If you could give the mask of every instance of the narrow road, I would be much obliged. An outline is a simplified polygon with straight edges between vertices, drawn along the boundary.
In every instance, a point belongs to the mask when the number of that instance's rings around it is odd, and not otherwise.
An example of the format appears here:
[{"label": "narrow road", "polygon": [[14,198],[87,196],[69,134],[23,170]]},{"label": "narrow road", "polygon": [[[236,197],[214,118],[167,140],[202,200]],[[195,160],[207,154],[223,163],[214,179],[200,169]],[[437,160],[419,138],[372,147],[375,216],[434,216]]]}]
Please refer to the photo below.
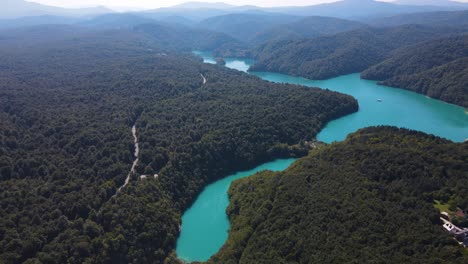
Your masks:
[{"label": "narrow road", "polygon": [[[134,140],[135,150],[134,155],[135,159],[124,183],[121,187],[119,187],[117,191],[114,195],[115,196],[119,194],[123,188],[124,188],[128,185],[130,181],[132,176],[135,174],[135,170],[137,165],[139,161],[139,147],[137,134],[136,123],[135,123],[132,128],[132,133]],[[200,73],[201,78],[202,76],[204,86],[207,82],[207,80],[204,75]],[[155,178],[157,178],[156,175]]]},{"label": "narrow road", "polygon": [[135,150],[134,155],[135,159],[133,163],[130,171],[128,174],[124,184],[119,188],[114,196],[116,196],[122,189],[128,185],[130,181],[133,174],[135,174],[135,169],[139,161],[139,147],[137,134],[136,123],[132,128],[132,133],[134,140]]},{"label": "narrow road", "polygon": [[204,86],[207,82],[207,80],[203,74],[200,74],[203,79],[203,84]]}]

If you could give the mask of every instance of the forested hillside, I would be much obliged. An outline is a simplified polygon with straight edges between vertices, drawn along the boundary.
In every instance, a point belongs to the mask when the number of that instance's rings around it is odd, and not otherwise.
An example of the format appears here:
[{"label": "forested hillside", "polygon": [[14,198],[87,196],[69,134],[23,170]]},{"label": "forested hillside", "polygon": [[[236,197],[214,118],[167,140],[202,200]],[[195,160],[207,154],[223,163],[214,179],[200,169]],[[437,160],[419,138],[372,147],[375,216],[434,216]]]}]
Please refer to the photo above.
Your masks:
[{"label": "forested hillside", "polygon": [[[181,25],[164,23],[140,17],[135,15],[124,14],[110,15],[100,16],[94,19],[72,25],[58,24],[35,25],[27,27],[11,28],[0,30],[0,45],[17,44],[21,41],[21,46],[34,46],[39,42],[68,39],[69,42],[73,38],[83,39],[88,38],[92,41],[100,35],[120,35],[124,40],[126,35],[135,42],[138,37],[139,41],[135,46],[147,45],[151,45],[151,49],[157,49],[165,51],[178,52],[190,52],[193,50],[211,50],[227,54],[231,51],[246,50],[246,45],[243,43],[226,34],[202,29],[196,29]],[[117,39],[117,43],[123,40]]]},{"label": "forested hillside", "polygon": [[444,26],[448,27],[459,26],[468,26],[468,11],[436,11],[438,12],[417,13],[407,14],[387,17],[375,19],[367,23],[373,26],[386,27],[390,27],[403,25],[408,24],[415,24],[431,26]]},{"label": "forested hillside", "polygon": [[149,23],[151,24],[142,24],[134,27],[132,31],[145,34],[157,43],[157,45],[163,47],[167,50],[190,52],[193,50],[212,50],[216,52],[221,51],[228,54],[232,50],[241,50],[245,49],[245,45],[241,42],[225,34],[207,30],[197,29],[176,25],[172,25]]},{"label": "forested hillside", "polygon": [[460,105],[468,108],[468,35],[436,40],[402,49],[397,51],[388,59],[368,69],[361,74],[362,78],[376,80],[380,80],[382,84],[396,87],[400,87],[420,93],[448,102]]},{"label": "forested hillside", "polygon": [[282,25],[278,25],[258,33],[255,36],[251,41],[251,45],[259,45],[269,41],[278,41],[278,40],[311,38],[326,35],[331,35],[360,28],[365,26],[365,24],[349,20],[327,17],[314,16],[312,17],[307,17],[294,22]]},{"label": "forested hillside", "polygon": [[254,51],[256,55],[256,63],[251,67],[251,71],[270,71],[305,77],[312,79],[324,79],[341,75],[359,72],[388,58],[393,50],[420,42],[426,41],[466,30],[462,28],[437,28],[414,25],[406,25],[392,28],[368,28],[345,32],[334,35],[302,40],[290,40],[272,41],[261,46]]},{"label": "forested hillside", "polygon": [[225,33],[243,42],[249,42],[262,32],[284,24],[288,24],[301,19],[301,17],[272,13],[260,12],[257,14],[242,13],[236,14],[231,14],[209,18],[200,22],[197,27]]},{"label": "forested hillside", "polygon": [[434,206],[434,200],[439,200],[461,210],[468,211],[468,144],[455,144],[439,138],[412,131],[387,127],[365,129],[349,136],[346,141],[319,148],[281,173],[266,172],[234,182],[229,192],[231,202],[227,211],[232,224],[227,244],[208,263],[467,263],[468,255],[441,226],[438,210]]},{"label": "forested hillside", "polygon": [[[327,91],[264,82],[255,77],[216,66],[203,64],[191,56],[176,55],[165,49],[160,40],[151,37],[146,28],[131,32],[123,30],[73,32],[73,28],[49,27],[44,28],[42,38],[39,30],[3,34],[0,39],[0,213],[0,259],[5,263],[162,263],[172,251],[179,232],[180,216],[206,184],[235,170],[247,168],[272,158],[304,155],[308,151],[299,143],[312,139],[327,121],[358,110],[357,102],[350,97]],[[122,186],[132,164],[134,150],[131,127],[136,124],[140,150],[140,163],[128,186],[114,198],[117,188]],[[160,175],[157,179],[138,180],[141,173]]]},{"label": "forested hillside", "polygon": [[[316,5],[293,7],[282,7],[272,8],[271,11],[280,12],[280,13],[307,16],[316,15],[349,19],[367,20],[370,18],[375,18],[385,16],[390,16],[394,15],[445,10],[445,11],[462,10],[466,9],[466,7],[459,7],[440,5],[441,6],[421,5],[417,5],[399,4],[374,0],[340,0]],[[439,3],[441,0],[437,0]]]}]

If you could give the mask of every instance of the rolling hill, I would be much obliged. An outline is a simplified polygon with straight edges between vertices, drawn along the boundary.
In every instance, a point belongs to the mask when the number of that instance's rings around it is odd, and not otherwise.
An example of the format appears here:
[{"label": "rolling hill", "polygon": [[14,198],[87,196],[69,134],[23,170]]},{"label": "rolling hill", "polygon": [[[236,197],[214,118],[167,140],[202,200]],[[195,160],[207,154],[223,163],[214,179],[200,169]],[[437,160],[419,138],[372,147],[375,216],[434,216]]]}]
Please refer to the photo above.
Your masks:
[{"label": "rolling hill", "polygon": [[262,45],[253,52],[256,56],[256,63],[251,67],[251,71],[272,71],[297,76],[301,76],[312,79],[325,79],[341,75],[359,72],[388,58],[393,50],[454,33],[461,33],[466,29],[440,28],[435,28],[416,25],[407,25],[393,28],[367,28],[341,33],[334,35],[302,40],[295,40],[273,41]]},{"label": "rolling hill", "polygon": [[209,18],[200,22],[197,26],[202,28],[225,33],[235,38],[244,42],[250,42],[259,34],[265,31],[283,24],[287,24],[299,20],[300,17],[286,15],[262,13],[263,14],[250,14],[243,13],[239,14],[231,14]]},{"label": "rolling hill", "polygon": [[343,0],[326,4],[315,5],[304,7],[282,7],[270,9],[273,11],[286,14],[308,16],[324,16],[351,19],[367,19],[371,17],[378,18],[378,17],[421,12],[440,11],[449,11],[466,9],[466,7],[450,6],[410,5],[405,5],[369,0]]},{"label": "rolling hill", "polygon": [[311,38],[326,35],[331,35],[364,27],[366,25],[359,22],[335,18],[314,16],[315,17],[307,17],[291,23],[282,25],[278,25],[268,29],[256,35],[251,42],[254,45],[259,45],[271,41]]},{"label": "rolling hill", "polygon": [[438,12],[433,12],[410,14],[400,15],[376,19],[366,22],[372,26],[389,27],[398,26],[406,24],[415,24],[433,26],[459,27],[464,26],[468,26],[468,11],[436,11]]},{"label": "rolling hill", "polygon": [[114,12],[104,7],[89,8],[77,9],[69,9],[50,6],[40,4],[23,0],[2,0],[0,12],[0,19],[9,19],[21,17],[32,16],[41,16],[45,15],[60,16],[76,16],[95,15]]},{"label": "rolling hill", "polygon": [[10,19],[0,19],[0,28],[16,28],[33,26],[42,25],[53,24],[70,25],[78,23],[81,19],[80,18],[70,17],[56,16],[45,15],[41,16],[37,16],[25,17]]},{"label": "rolling hill", "polygon": [[[207,184],[235,170],[249,167],[282,156],[269,152],[272,146],[297,145],[301,140],[311,138],[330,120],[357,111],[357,102],[352,97],[324,90],[269,83],[244,73],[201,62],[192,55],[162,53],[159,49],[164,43],[163,36],[175,42],[191,36],[183,34],[175,37],[166,32],[167,28],[144,25],[136,30],[93,30],[81,27],[48,25],[39,28],[0,32],[0,164],[0,263],[164,263],[173,250],[179,233],[180,217]],[[117,189],[124,184],[134,158],[134,148],[131,130],[134,125],[138,131],[140,150],[140,161],[129,184],[116,196]],[[159,177],[141,180],[139,175],[159,173]],[[165,47],[172,50],[178,46]],[[209,81],[205,84],[202,75]]]},{"label": "rolling hill", "polygon": [[457,144],[429,135],[396,128],[380,127],[363,129],[351,135],[343,142],[315,149],[309,156],[298,161],[282,173],[265,172],[234,182],[229,190],[230,204],[227,210],[231,223],[228,241],[208,263],[401,263],[467,263],[468,257],[464,251],[442,227],[438,211],[434,206],[434,200],[443,199],[445,204],[451,196],[454,206],[468,211],[468,174],[468,144]]},{"label": "rolling hill", "polygon": [[398,0],[393,3],[405,5],[417,5],[428,6],[426,5],[435,6],[442,6],[447,7],[451,6],[462,7],[468,7],[467,3],[458,2],[460,1],[440,0]]},{"label": "rolling hill", "polygon": [[390,58],[366,70],[361,74],[362,78],[382,81],[381,84],[403,88],[427,95],[447,102],[457,104],[468,108],[468,35],[436,40],[401,49],[394,52]]},{"label": "rolling hill", "polygon": [[107,14],[91,18],[92,19],[87,19],[78,23],[78,25],[82,26],[98,28],[132,28],[138,25],[145,24],[157,23],[157,21],[152,19],[137,15],[137,14],[124,13],[122,14]]}]

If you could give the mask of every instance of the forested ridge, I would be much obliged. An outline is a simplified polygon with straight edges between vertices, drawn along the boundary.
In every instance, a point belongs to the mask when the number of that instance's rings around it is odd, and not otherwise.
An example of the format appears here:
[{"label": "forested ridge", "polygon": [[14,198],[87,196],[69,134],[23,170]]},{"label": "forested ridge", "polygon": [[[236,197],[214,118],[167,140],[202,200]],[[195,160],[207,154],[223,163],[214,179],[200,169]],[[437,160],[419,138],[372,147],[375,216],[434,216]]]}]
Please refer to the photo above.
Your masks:
[{"label": "forested ridge", "polygon": [[198,29],[176,24],[170,24],[142,18],[137,16],[125,14],[120,14],[116,15],[111,15],[101,16],[88,21],[72,25],[62,24],[54,24],[36,25],[24,27],[7,29],[0,29],[0,45],[5,45],[13,43],[24,47],[29,45],[34,46],[38,43],[56,40],[62,41],[66,39],[69,43],[75,38],[81,40],[86,38],[91,41],[103,34],[121,35],[121,39],[113,39],[119,42],[125,40],[124,36],[126,35],[131,39],[138,39],[139,43],[133,43],[138,47],[144,44],[152,46],[147,48],[163,50],[166,52],[190,52],[193,50],[211,50],[228,54],[232,50],[245,50],[246,45],[242,42],[226,34],[203,29]]},{"label": "forested ridge", "polygon": [[286,40],[309,38],[327,35],[331,35],[360,28],[366,27],[366,25],[362,23],[354,21],[336,18],[316,16],[309,17],[306,17],[294,22],[275,26],[257,33],[251,41],[251,45],[260,45],[270,41]]},{"label": "forested ridge", "polygon": [[325,79],[341,75],[360,72],[388,58],[396,49],[422,42],[467,31],[462,28],[432,27],[417,25],[404,25],[399,27],[387,28],[366,28],[340,33],[335,35],[299,40],[286,40],[272,41],[262,45],[253,51],[256,61],[250,70],[255,71],[268,71],[277,72],[314,79]]},{"label": "forested ridge", "polygon": [[468,26],[468,11],[441,11],[429,12],[415,13],[405,14],[387,17],[379,18],[368,21],[368,24],[375,26],[384,27],[390,27],[399,26],[407,24],[414,24],[432,26],[444,26],[451,27],[455,25],[460,26]]},{"label": "forested ridge", "polygon": [[280,26],[284,24],[288,24],[301,19],[301,16],[297,16],[278,14],[270,13],[250,14],[240,13],[238,14],[230,14],[212,17],[204,20],[197,24],[197,27],[225,33],[238,40],[247,43],[251,42],[260,33],[273,28]]},{"label": "forested ridge", "polygon": [[[306,155],[308,148],[300,143],[312,139],[325,123],[335,118],[357,111],[357,102],[351,97],[328,91],[265,82],[246,74],[202,63],[190,55],[175,55],[147,32],[120,30],[75,32],[70,28],[47,26],[42,35],[37,29],[31,32],[0,34],[0,143],[0,259],[5,263],[161,263],[172,253],[179,232],[180,216],[205,185],[235,170],[247,168],[274,158]],[[130,170],[134,150],[131,127],[136,124],[141,151],[137,174],[120,194],[112,198]],[[160,177],[138,180],[139,174],[156,174]],[[201,73],[208,80],[204,85]]]},{"label": "forested ridge", "polygon": [[468,35],[435,40],[405,48],[395,51],[390,58],[362,72],[361,77],[366,79],[377,80],[381,81],[381,84],[408,89],[420,93],[448,102],[460,105],[468,109]]},{"label": "forested ridge", "polygon": [[[227,210],[231,223],[228,241],[218,253],[208,263],[467,263],[468,252],[458,245],[442,227],[438,212],[433,202],[437,200],[468,212],[468,144],[458,144],[418,132],[389,127],[375,127],[361,130],[351,135],[343,142],[321,147],[298,161],[285,171],[280,173],[265,172],[234,182],[229,192],[231,202]],[[468,225],[466,217],[463,225]]]},{"label": "forested ridge", "polygon": [[[234,172],[248,169],[277,158],[304,157],[283,173],[264,172],[251,178],[235,182],[229,193],[231,201],[228,211],[232,226],[228,243],[208,262],[220,263],[467,263],[468,255],[441,229],[435,202],[462,212],[468,212],[468,144],[459,144],[413,131],[388,127],[368,128],[351,135],[345,142],[322,146],[311,151],[309,143],[329,121],[358,111],[358,102],[349,96],[326,90],[265,82],[254,76],[215,65],[207,65],[191,54],[191,50],[211,50],[219,64],[225,63],[222,57],[256,55],[257,62],[251,70],[273,71],[316,79],[321,79],[367,70],[362,77],[382,80],[382,84],[410,89],[446,101],[467,106],[467,81],[466,29],[452,26],[454,19],[465,25],[466,12],[413,15],[390,18],[379,23],[398,24],[413,20],[417,24],[378,29],[345,19],[271,14],[251,14],[247,12],[212,18],[199,23],[187,19],[188,26],[149,19],[162,14],[114,14],[77,20],[54,17],[26,18],[17,21],[34,26],[0,30],[0,264],[33,263],[57,264],[66,263],[180,263],[173,250],[180,232],[181,216],[206,185]],[[135,173],[131,172],[135,149],[132,131],[135,125],[139,151]],[[161,21],[182,21],[186,18],[161,15]],[[457,217],[457,225],[468,227],[467,217]],[[37,26],[40,21],[58,21],[63,24]],[[131,182],[118,192],[128,174]]]}]

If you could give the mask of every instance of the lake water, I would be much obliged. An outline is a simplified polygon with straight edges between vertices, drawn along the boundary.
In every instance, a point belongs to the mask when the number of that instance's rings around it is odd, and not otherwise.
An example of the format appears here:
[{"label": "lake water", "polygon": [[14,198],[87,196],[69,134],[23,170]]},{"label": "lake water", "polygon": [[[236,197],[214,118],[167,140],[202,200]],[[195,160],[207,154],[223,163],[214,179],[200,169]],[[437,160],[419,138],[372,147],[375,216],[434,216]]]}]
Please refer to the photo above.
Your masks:
[{"label": "lake water", "polygon": [[182,228],[180,236],[177,242],[177,254],[179,258],[187,262],[194,261],[206,261],[219,250],[228,238],[229,220],[226,214],[226,210],[229,204],[228,194],[227,193],[232,181],[242,178],[250,176],[258,172],[266,170],[277,171],[283,171],[296,160],[294,159],[283,159],[267,163],[248,171],[238,172],[214,183],[206,187],[197,199],[192,207],[183,214],[182,221]]},{"label": "lake water", "polygon": [[[427,97],[423,95],[401,89],[378,85],[376,81],[363,80],[358,73],[338,77],[321,81],[317,81],[270,72],[249,72],[265,80],[280,83],[287,83],[327,89],[350,95],[358,100],[360,108],[358,112],[330,122],[318,135],[317,139],[327,143],[344,140],[347,135],[365,127],[380,125],[389,125],[416,130],[446,138],[456,142],[462,142],[468,138],[468,114],[464,108]],[[246,72],[253,62],[252,60],[234,59],[226,59],[226,67]],[[195,52],[208,63],[214,63],[212,56],[207,52]]]},{"label": "lake water", "polygon": [[[336,141],[342,141],[349,134],[365,127],[379,125],[389,125],[408,128],[425,132],[449,139],[456,142],[462,142],[468,138],[468,113],[461,107],[449,104],[415,93],[406,90],[377,85],[375,81],[361,80],[358,74],[352,74],[321,81],[316,81],[276,73],[264,72],[250,72],[263,79],[274,82],[295,84],[332,90],[353,96],[359,101],[360,110],[356,113],[341,118],[328,123],[324,129],[318,134],[317,139],[329,143]],[[190,209],[186,211],[182,218],[182,231],[177,243],[176,251],[179,258],[188,262],[193,261],[206,261],[222,247],[228,237],[229,221],[226,212],[229,202],[227,192],[232,181],[243,177],[247,177],[263,170],[282,171],[294,162],[294,158],[287,160],[279,160],[262,165],[250,171],[236,173],[207,186]],[[227,67],[247,72],[253,60],[231,59],[225,59]],[[207,63],[216,63],[210,53],[196,52]]]}]

